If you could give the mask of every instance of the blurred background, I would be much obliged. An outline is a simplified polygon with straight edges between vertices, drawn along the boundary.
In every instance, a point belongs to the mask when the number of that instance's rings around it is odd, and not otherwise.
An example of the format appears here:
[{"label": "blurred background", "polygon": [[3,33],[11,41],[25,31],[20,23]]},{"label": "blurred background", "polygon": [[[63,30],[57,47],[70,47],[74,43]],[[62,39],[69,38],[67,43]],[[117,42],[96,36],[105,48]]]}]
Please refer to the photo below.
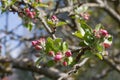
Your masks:
[{"label": "blurred background", "polygon": [[[112,46],[108,49],[109,55],[105,60],[94,59],[90,59],[84,66],[79,69],[78,73],[72,75],[73,79],[74,80],[120,80],[120,0],[42,0],[42,2],[47,4],[50,6],[47,8],[41,8],[42,11],[48,16],[54,13],[60,20],[67,21],[68,23],[67,25],[59,27],[57,27],[57,30],[55,34],[57,37],[60,37],[67,41],[71,46],[78,46],[78,42],[77,44],[78,39],[72,36],[72,34],[76,29],[77,31],[75,20],[70,17],[70,12],[72,12],[72,10],[69,11],[57,12],[57,10],[69,7],[71,7],[82,4],[90,3],[94,3],[103,4],[102,2],[106,2],[108,8],[101,7],[97,6],[91,6],[88,8],[88,12],[90,16],[88,21],[86,22],[93,28],[94,28],[96,24],[100,23],[104,25],[106,30],[112,35],[113,35],[113,42]],[[24,21],[19,17],[17,13],[6,11],[5,13],[1,14],[0,15],[0,41],[1,51],[0,56],[7,57],[9,57],[13,59],[17,59],[20,61],[24,59],[22,58],[29,58],[29,60],[34,61],[36,60],[35,54],[40,53],[32,47],[31,41],[39,39],[41,37],[48,37],[49,35],[43,26],[40,21],[36,22],[33,27],[31,31],[30,31],[23,25]],[[35,78],[31,75],[33,75],[31,72],[19,69],[12,69],[12,74],[2,74],[5,73],[0,70],[0,76],[4,76],[0,80],[35,80]],[[54,80],[46,76],[43,75],[45,74],[35,74],[36,80]],[[61,72],[66,72],[64,71],[68,69],[57,67]],[[118,17],[115,17],[114,11],[115,13],[117,13]],[[111,8],[114,12],[112,14],[111,10],[110,12]],[[1,62],[0,65],[1,67]]]}]

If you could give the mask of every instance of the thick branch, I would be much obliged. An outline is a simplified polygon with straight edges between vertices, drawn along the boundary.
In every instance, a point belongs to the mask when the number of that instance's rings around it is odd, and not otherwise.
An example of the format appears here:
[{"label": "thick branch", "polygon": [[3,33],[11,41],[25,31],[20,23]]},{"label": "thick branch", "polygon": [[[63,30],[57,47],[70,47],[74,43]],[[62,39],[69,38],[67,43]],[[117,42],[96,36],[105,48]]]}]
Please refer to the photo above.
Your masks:
[{"label": "thick branch", "polygon": [[53,79],[55,79],[55,80],[64,75],[66,75],[66,74],[61,72],[54,68],[49,68],[45,67],[37,68],[33,63],[28,60],[29,61],[26,61],[22,60],[24,61],[19,61],[16,59],[12,59],[4,58],[0,57],[0,63],[8,63],[12,64],[12,67],[18,69],[29,71],[41,74]]},{"label": "thick branch", "polygon": [[102,5],[104,6],[99,8],[102,8],[106,11],[119,23],[120,23],[120,15],[113,9],[109,6],[106,0],[104,2],[101,0],[96,0],[96,2],[97,2],[101,5]]},{"label": "thick branch", "polygon": [[[115,11],[115,10],[111,8],[108,4],[106,4],[100,0],[96,0],[97,3],[85,3],[81,5],[83,6],[94,7],[101,8],[108,12],[119,24],[120,22],[120,15],[116,12]],[[67,7],[58,9],[55,13],[57,14],[58,13],[67,12],[71,12],[75,6],[71,6]]]},{"label": "thick branch", "polygon": [[104,61],[108,64],[114,69],[118,72],[120,73],[120,65],[115,64],[115,62],[111,59],[106,56],[105,58],[104,56]]}]

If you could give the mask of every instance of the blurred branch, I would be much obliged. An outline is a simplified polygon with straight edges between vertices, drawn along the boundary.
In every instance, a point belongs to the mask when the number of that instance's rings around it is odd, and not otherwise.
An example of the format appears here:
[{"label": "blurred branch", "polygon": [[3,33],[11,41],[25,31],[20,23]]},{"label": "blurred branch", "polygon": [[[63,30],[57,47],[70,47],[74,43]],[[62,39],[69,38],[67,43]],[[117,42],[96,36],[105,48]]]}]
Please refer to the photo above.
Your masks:
[{"label": "blurred branch", "polygon": [[[61,72],[54,68],[41,67],[41,68],[36,67],[33,62],[28,59],[24,59],[21,61],[20,59],[20,61],[16,59],[11,59],[0,57],[0,63],[8,63],[12,64],[12,66],[13,68],[20,69],[33,72],[37,73],[42,74],[50,78],[55,79],[55,80],[64,75],[65,77],[66,74]],[[52,74],[51,75],[51,73],[52,73]]]},{"label": "blurred branch", "polygon": [[0,63],[10,63],[12,66],[12,68],[20,69],[33,72],[37,73],[42,74],[50,78],[55,79],[55,80],[59,78],[59,80],[66,79],[64,80],[69,80],[70,79],[69,76],[73,73],[77,72],[79,68],[81,68],[88,60],[88,58],[86,58],[79,63],[74,66],[73,69],[70,69],[72,70],[67,73],[63,73],[54,68],[40,67],[41,68],[36,67],[32,61],[26,58],[22,59],[22,61],[17,59],[12,59],[0,57]]},{"label": "blurred branch", "polygon": [[113,9],[109,6],[106,0],[105,1],[99,0],[97,0],[95,1],[101,5],[102,5],[104,6],[99,8],[102,8],[110,14],[112,18],[113,17],[119,24],[120,22],[120,15]]},{"label": "blurred branch", "polygon": [[109,74],[109,72],[113,71],[113,69],[105,68],[107,69],[103,69],[101,73],[94,76],[92,79],[97,80],[103,79],[105,77]]},{"label": "blurred branch", "polygon": [[[97,3],[84,3],[81,5],[79,6],[83,6],[94,7],[101,8],[108,12],[111,16],[112,17],[119,23],[120,23],[120,15],[106,3],[101,0],[96,0]],[[74,6],[70,6],[62,8],[56,9],[58,10],[54,13],[58,14],[57,13],[70,12],[75,8],[73,7],[80,5],[78,3]]]},{"label": "blurred branch", "polygon": [[114,69],[118,72],[120,73],[120,65],[118,63],[118,65],[111,59],[106,56],[105,58],[104,56],[104,61]]}]

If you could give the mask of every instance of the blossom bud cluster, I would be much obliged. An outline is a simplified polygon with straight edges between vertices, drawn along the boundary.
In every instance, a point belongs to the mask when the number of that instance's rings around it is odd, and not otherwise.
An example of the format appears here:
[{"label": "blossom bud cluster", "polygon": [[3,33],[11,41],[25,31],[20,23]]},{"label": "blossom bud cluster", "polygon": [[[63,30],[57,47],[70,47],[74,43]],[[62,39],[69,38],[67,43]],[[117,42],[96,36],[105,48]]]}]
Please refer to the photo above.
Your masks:
[{"label": "blossom bud cluster", "polygon": [[32,45],[34,46],[36,50],[41,50],[45,44],[45,39],[44,38],[40,38],[39,40],[32,41]]},{"label": "blossom bud cluster", "polygon": [[90,16],[90,14],[86,13],[81,13],[80,16],[86,20],[89,20]]},{"label": "blossom bud cluster", "polygon": [[[94,30],[93,32],[96,38],[99,39],[109,38],[110,36],[107,31],[108,30],[102,29],[98,30],[99,31]],[[103,43],[101,44],[105,47],[103,48],[109,48],[111,45],[111,43],[107,40],[105,39]]]},{"label": "blossom bud cluster", "polygon": [[51,17],[51,20],[55,23],[57,23],[59,19],[54,15]]},{"label": "blossom bud cluster", "polygon": [[57,52],[56,55],[54,51],[50,51],[48,54],[53,57],[55,62],[62,62],[63,65],[66,66],[68,65],[67,61],[65,59],[71,56],[72,56],[72,54],[70,50],[66,51],[64,54],[61,52]]},{"label": "blossom bud cluster", "polygon": [[[34,46],[36,50],[42,50],[43,48],[43,51],[47,52],[48,52],[47,55],[45,53],[45,57],[46,56],[50,57],[48,58],[54,61],[56,63],[60,63],[64,66],[67,66],[69,62],[69,58],[71,58],[72,54],[73,53],[69,50],[63,51],[65,52],[61,51],[49,50],[47,51],[47,47],[46,49],[47,43],[44,38],[40,38],[39,40],[32,41],[32,45]],[[37,54],[34,56],[38,57],[41,56]]]},{"label": "blossom bud cluster", "polygon": [[37,12],[32,11],[28,8],[26,8],[25,11],[26,15],[31,18],[33,19],[35,17],[36,13]]}]

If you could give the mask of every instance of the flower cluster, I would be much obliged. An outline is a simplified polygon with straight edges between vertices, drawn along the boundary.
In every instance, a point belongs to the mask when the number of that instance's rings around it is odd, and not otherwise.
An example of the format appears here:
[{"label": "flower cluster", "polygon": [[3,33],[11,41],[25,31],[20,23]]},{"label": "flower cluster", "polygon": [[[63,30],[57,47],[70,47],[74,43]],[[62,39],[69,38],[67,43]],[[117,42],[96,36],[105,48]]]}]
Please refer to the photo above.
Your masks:
[{"label": "flower cluster", "polygon": [[44,38],[40,38],[39,40],[32,41],[32,45],[34,46],[36,50],[41,50],[45,45],[45,39]]},{"label": "flower cluster", "polygon": [[[41,55],[45,55],[48,59],[47,60],[48,62],[52,60],[54,63],[59,63],[63,65],[64,66],[70,65],[72,61],[72,52],[68,49],[67,44],[60,41],[59,40],[61,39],[57,39],[52,41],[52,40],[50,37],[51,41],[47,39],[46,42],[44,38],[40,38],[39,40],[32,41],[32,45],[34,46],[36,50],[40,50],[43,51]],[[57,47],[61,47],[61,49],[58,48],[57,50]],[[37,55],[38,57],[40,56],[38,55]],[[57,41],[59,42],[56,42]],[[60,44],[62,45],[59,45]]]},{"label": "flower cluster", "polygon": [[54,14],[51,18],[51,20],[55,23],[59,22],[58,21],[58,19]]},{"label": "flower cluster", "polygon": [[26,15],[31,18],[33,19],[35,17],[36,13],[37,12],[32,11],[28,8],[26,8],[25,11]]},{"label": "flower cluster", "polygon": [[107,30],[101,29],[97,31],[95,30],[94,29],[94,34],[96,38],[107,37],[108,37],[108,33]]},{"label": "flower cluster", "polygon": [[89,20],[90,16],[90,14],[86,13],[80,13],[80,15],[83,19],[88,20]]},{"label": "flower cluster", "polygon": [[66,66],[68,65],[68,61],[67,63],[68,58],[72,56],[72,54],[70,50],[68,50],[64,53],[60,52],[57,52],[56,55],[54,51],[51,51],[47,54],[51,56],[52,56],[55,62],[62,62],[63,65]]},{"label": "flower cluster", "polygon": [[111,46],[112,42],[110,42],[109,43],[108,38],[112,37],[108,34],[107,30],[103,29],[102,29],[98,30],[99,31],[95,30],[93,31],[96,38],[101,39],[104,41],[101,43],[104,47],[105,48],[109,48]]}]

